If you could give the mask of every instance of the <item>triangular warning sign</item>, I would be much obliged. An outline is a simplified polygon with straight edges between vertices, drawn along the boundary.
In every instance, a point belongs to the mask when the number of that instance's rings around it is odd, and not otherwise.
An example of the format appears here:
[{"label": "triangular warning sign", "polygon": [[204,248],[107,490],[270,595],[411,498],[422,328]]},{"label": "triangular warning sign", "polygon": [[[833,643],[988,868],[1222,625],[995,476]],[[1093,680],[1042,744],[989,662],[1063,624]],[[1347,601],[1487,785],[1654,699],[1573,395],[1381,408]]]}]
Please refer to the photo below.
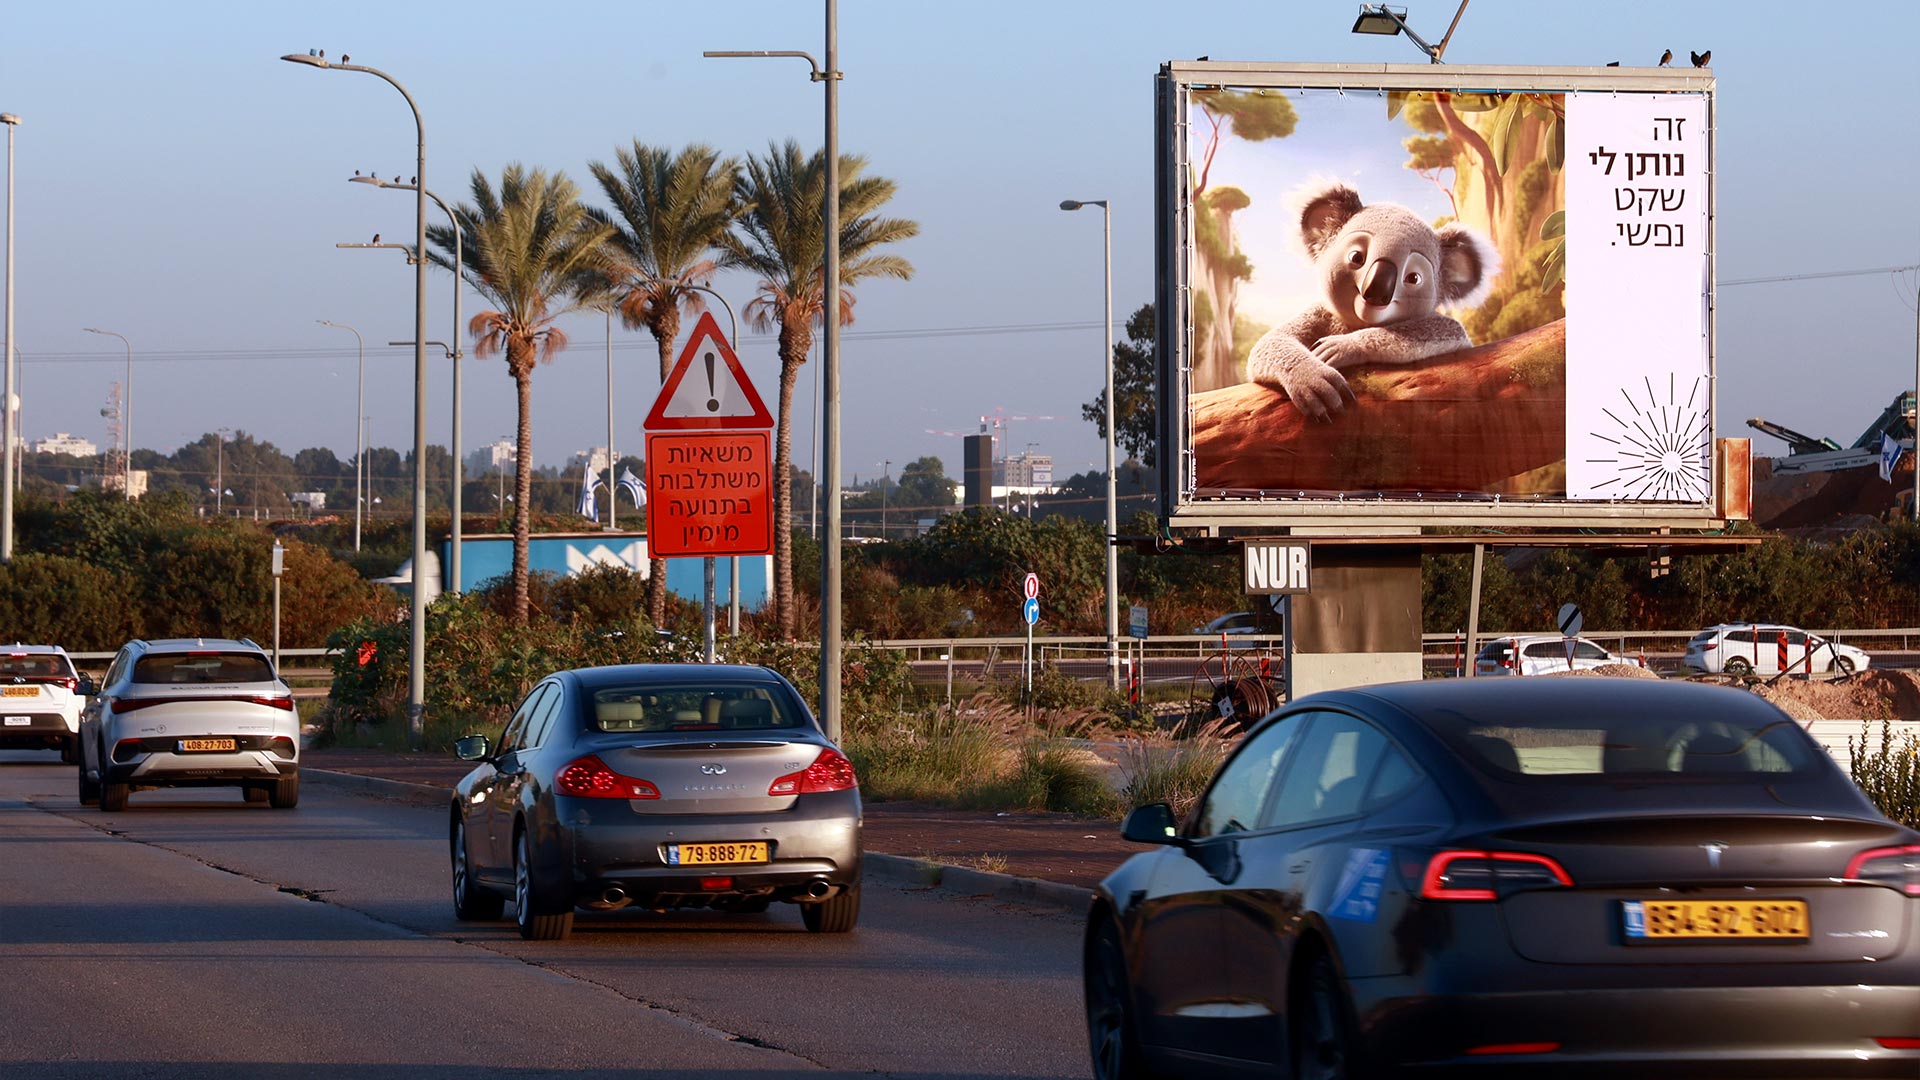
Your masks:
[{"label": "triangular warning sign", "polygon": [[703,312],[688,343],[668,376],[642,427],[648,431],[736,429],[767,429],[775,423],[710,312]]}]

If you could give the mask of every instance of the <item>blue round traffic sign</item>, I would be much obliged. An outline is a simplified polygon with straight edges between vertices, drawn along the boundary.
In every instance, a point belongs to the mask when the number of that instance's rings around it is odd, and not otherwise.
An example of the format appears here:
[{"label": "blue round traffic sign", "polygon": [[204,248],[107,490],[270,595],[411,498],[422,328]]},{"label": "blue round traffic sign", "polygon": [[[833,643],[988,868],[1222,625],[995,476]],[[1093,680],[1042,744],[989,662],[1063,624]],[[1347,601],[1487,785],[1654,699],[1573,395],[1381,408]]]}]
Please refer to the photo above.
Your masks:
[{"label": "blue round traffic sign", "polygon": [[1023,606],[1023,616],[1028,626],[1037,623],[1039,616],[1039,601],[1035,598],[1027,598]]}]

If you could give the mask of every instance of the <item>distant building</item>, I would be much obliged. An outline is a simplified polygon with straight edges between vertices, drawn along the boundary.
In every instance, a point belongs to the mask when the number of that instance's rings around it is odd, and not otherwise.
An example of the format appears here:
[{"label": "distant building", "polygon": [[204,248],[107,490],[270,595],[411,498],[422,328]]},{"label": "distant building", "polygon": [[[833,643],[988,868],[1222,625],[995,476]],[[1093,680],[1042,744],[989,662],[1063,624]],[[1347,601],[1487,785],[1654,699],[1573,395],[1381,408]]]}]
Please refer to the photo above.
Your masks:
[{"label": "distant building", "polygon": [[609,460],[607,447],[593,447],[585,450],[576,450],[570,460],[570,467],[584,467],[584,471],[598,473],[607,469]]},{"label": "distant building", "polygon": [[305,506],[310,513],[324,510],[326,506],[326,494],[322,492],[296,492],[289,495],[290,502],[299,506]]},{"label": "distant building", "polygon": [[62,432],[50,438],[40,440],[32,445],[35,453],[68,455],[78,457],[92,457],[98,455],[98,447],[94,442]]},{"label": "distant building", "polygon": [[517,447],[513,439],[503,438],[496,442],[482,445],[468,456],[467,469],[470,476],[490,474],[499,471],[510,471],[510,467],[515,460]]},{"label": "distant building", "polygon": [[86,479],[87,486],[98,486],[105,490],[114,492],[129,491],[133,499],[141,498],[148,492],[149,474],[148,470],[131,470],[129,475],[125,476],[120,472],[116,471],[96,476],[89,475]]},{"label": "distant building", "polygon": [[1029,451],[1006,458],[1001,463],[999,480],[1004,486],[1016,489],[1050,489],[1053,485],[1053,463],[1050,455],[1035,454]]}]

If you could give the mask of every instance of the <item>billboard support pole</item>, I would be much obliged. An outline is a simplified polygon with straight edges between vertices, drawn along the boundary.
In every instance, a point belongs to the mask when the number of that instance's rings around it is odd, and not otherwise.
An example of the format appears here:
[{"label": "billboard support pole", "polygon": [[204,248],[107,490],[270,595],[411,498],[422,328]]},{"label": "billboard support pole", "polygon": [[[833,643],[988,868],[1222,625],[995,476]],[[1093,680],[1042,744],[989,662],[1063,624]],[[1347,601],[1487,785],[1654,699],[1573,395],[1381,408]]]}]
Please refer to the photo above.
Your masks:
[{"label": "billboard support pole", "polygon": [[1473,554],[1468,621],[1465,646],[1465,677],[1472,677],[1476,674],[1477,642],[1485,546],[1481,544],[1474,544]]},{"label": "billboard support pole", "polygon": [[1915,410],[1911,434],[1912,448],[1909,453],[1910,464],[1914,465],[1913,506],[1913,520],[1920,523],[1920,303],[1916,303],[1916,369]]}]

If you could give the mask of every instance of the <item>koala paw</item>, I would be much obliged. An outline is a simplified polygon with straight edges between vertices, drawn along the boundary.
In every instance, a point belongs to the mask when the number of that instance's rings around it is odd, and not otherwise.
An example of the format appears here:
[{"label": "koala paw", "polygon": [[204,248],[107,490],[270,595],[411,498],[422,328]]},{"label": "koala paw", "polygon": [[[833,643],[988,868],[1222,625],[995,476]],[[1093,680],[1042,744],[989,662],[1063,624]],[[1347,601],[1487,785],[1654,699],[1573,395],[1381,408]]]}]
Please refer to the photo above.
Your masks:
[{"label": "koala paw", "polygon": [[1293,365],[1280,374],[1280,382],[1289,399],[1310,418],[1324,420],[1345,407],[1346,403],[1354,400],[1354,394],[1344,376],[1329,364],[1315,359],[1305,359]]},{"label": "koala paw", "polygon": [[1370,360],[1366,346],[1358,333],[1332,335],[1319,339],[1311,350],[1311,355],[1320,362],[1336,369],[1356,366]]}]

